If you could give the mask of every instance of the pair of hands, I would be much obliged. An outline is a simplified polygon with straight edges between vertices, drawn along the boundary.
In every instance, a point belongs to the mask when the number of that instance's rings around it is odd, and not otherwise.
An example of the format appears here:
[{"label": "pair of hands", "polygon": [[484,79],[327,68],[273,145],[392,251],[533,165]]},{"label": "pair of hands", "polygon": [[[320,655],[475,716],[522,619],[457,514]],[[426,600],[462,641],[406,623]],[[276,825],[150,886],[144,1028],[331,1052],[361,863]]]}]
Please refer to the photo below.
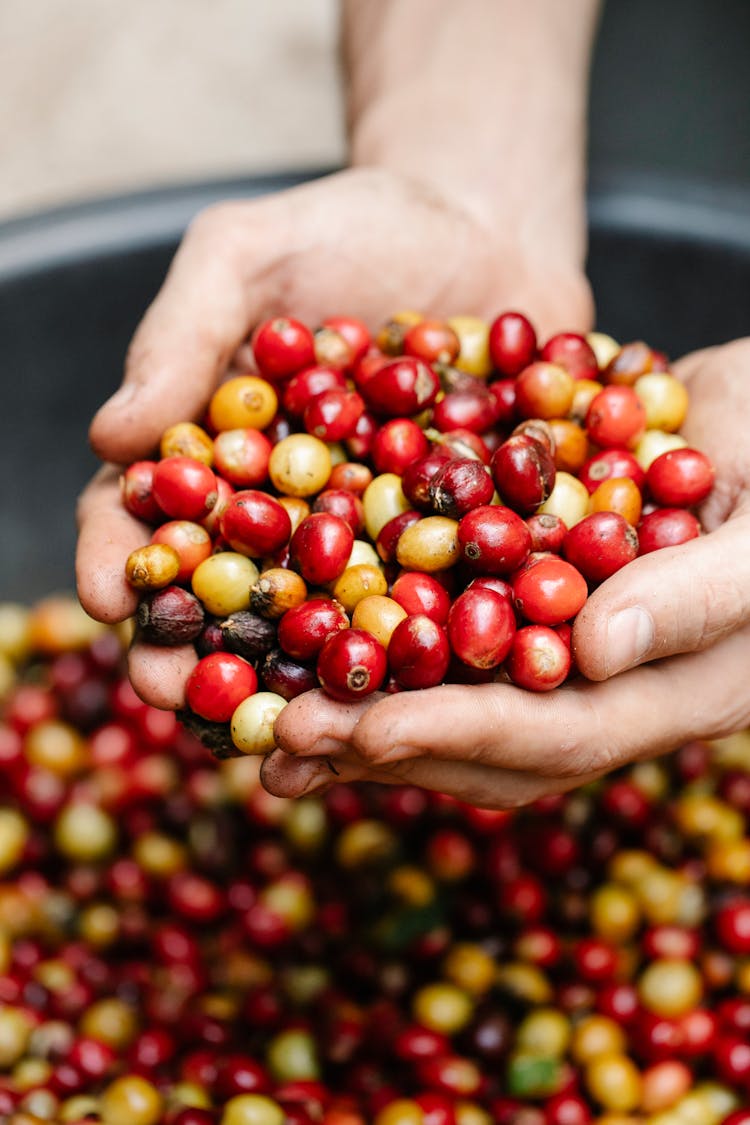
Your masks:
[{"label": "pair of hands", "polygon": [[[715,460],[716,486],[700,514],[707,533],[701,539],[639,559],[599,587],[575,622],[574,642],[579,668],[585,677],[548,695],[535,695],[509,685],[446,686],[345,705],[314,692],[291,702],[277,721],[278,746],[261,767],[264,785],[277,796],[300,796],[344,779],[417,784],[482,806],[510,808],[591,780],[628,761],[662,752],[696,736],[712,737],[738,729],[750,721],[746,663],[750,658],[750,469],[745,427],[750,423],[750,341],[740,341],[682,359],[674,370],[687,384],[692,399],[684,436]],[[409,180],[381,171],[359,168],[259,201],[223,204],[200,215],[186,236],[163,287],[138,330],[128,356],[124,386],[97,414],[90,433],[94,449],[107,463],[80,498],[77,575],[81,602],[94,617],[114,623],[133,614],[138,599],[123,578],[127,553],[149,540],[149,531],[120,506],[117,465],[150,454],[168,424],[199,415],[227,368],[243,365],[243,343],[254,323],[268,315],[287,312],[311,323],[340,310],[375,324],[404,303],[438,317],[465,310],[488,316],[507,306],[528,310],[544,336],[561,329],[588,329],[593,309],[585,277],[556,254],[553,240],[533,239],[538,251],[485,225],[481,217]],[[196,660],[192,647],[167,650],[137,643],[130,652],[130,674],[138,693],[151,704],[172,709],[184,706],[184,684]]]}]

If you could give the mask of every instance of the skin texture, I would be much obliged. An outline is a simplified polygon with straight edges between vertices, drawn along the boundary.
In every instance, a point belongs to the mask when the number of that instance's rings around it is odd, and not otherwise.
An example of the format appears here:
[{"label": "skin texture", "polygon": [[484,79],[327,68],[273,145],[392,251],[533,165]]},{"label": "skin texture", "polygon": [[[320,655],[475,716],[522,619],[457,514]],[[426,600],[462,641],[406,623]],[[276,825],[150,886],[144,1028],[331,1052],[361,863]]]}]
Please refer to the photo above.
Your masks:
[{"label": "skin texture", "polygon": [[[554,1],[472,0],[465,5],[434,2],[411,0],[375,5],[349,0],[345,23],[354,168],[334,176],[261,201],[221,204],[198,217],[189,230],[164,285],[132,342],[123,387],[98,413],[90,429],[93,448],[107,462],[79,501],[78,589],[86,610],[101,620],[118,621],[132,614],[138,600],[122,576],[127,553],[149,540],[149,530],[122,510],[115,466],[151,454],[166,426],[201,414],[219,380],[246,365],[247,334],[265,315],[290,313],[312,324],[337,311],[363,317],[372,327],[401,306],[436,316],[468,311],[488,316],[513,306],[529,311],[543,338],[560,329],[587,330],[593,317],[590,294],[582,271],[585,246],[582,202],[585,77],[595,4],[576,0],[578,20]],[[512,807],[586,781],[624,762],[662,752],[691,737],[725,734],[750,722],[746,672],[750,648],[749,463],[745,448],[750,395],[750,341],[741,341],[692,356],[677,366],[692,395],[685,437],[715,460],[718,481],[701,514],[707,536],[640,559],[599,587],[575,622],[574,644],[583,679],[547,695],[534,695],[508,685],[449,686],[344,705],[315,692],[290,703],[277,722],[278,749],[263,763],[263,781],[277,795],[299,795],[337,780],[328,765],[333,760],[341,778],[416,783],[488,807]],[[139,644],[129,654],[134,688],[150,703],[172,709],[184,706],[184,683],[196,660],[192,646],[168,651]],[[638,605],[644,616],[615,616]]]}]

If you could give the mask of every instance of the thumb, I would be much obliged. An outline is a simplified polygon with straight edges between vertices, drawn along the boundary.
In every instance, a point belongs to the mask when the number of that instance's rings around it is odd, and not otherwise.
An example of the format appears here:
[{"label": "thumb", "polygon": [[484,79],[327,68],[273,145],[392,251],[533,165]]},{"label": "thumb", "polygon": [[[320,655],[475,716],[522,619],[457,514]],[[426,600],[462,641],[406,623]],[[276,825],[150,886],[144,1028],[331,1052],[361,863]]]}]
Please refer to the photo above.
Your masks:
[{"label": "thumb", "polygon": [[[269,236],[263,231],[270,225],[261,221],[265,202],[222,203],[201,213],[192,223],[174,259],[163,286],[137,330],[128,353],[123,386],[97,412],[90,429],[91,446],[102,459],[122,463],[150,454],[165,428],[175,422],[200,415],[216,385],[251,326],[262,317],[269,295]],[[252,265],[252,285],[247,278]]]},{"label": "thumb", "polygon": [[587,678],[600,681],[650,660],[703,649],[750,621],[750,558],[745,546],[750,529],[749,516],[736,516],[710,534],[676,547],[659,550],[635,560],[610,578],[592,594],[575,621],[572,641],[579,669]]}]

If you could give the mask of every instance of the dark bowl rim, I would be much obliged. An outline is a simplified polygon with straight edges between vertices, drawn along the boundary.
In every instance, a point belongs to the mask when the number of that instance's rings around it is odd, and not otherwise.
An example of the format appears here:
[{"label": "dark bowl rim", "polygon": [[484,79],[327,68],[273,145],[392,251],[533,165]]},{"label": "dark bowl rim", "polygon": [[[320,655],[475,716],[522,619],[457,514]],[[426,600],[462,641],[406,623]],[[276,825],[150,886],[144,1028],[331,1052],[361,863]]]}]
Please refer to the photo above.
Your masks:
[{"label": "dark bowl rim", "polygon": [[[175,245],[195,214],[210,204],[233,198],[251,198],[292,187],[330,173],[333,169],[313,169],[270,174],[201,180],[94,198],[0,221],[0,283],[104,257]],[[750,189],[652,173],[619,173],[594,178],[588,190],[588,213],[591,232],[712,246],[743,255],[750,254]]]}]

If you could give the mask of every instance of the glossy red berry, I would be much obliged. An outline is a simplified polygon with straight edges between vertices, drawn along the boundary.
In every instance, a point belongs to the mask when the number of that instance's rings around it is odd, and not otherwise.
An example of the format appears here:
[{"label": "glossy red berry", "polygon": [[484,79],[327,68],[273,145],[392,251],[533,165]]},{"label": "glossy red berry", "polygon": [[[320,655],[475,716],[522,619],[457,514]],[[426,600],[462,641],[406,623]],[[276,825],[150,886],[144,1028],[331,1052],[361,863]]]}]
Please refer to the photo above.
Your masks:
[{"label": "glossy red berry", "polygon": [[303,519],[295,531],[290,543],[290,558],[293,564],[307,582],[314,586],[322,586],[335,580],[345,569],[353,547],[354,537],[350,525],[337,516],[324,512],[317,512]]},{"label": "glossy red berry", "polygon": [[429,363],[436,362],[450,365],[457,357],[460,350],[460,341],[453,329],[441,321],[424,319],[411,327],[404,336],[403,349],[404,353]]},{"label": "glossy red berry", "polygon": [[342,488],[329,488],[318,494],[312,506],[312,512],[326,512],[342,519],[349,525],[355,538],[359,536],[364,527],[364,510],[362,502],[356,493]]},{"label": "glossy red berry", "polygon": [[449,594],[443,585],[432,575],[416,571],[403,571],[393,584],[390,597],[404,608],[409,616],[420,614],[427,616],[440,625],[446,625],[451,604]]},{"label": "glossy red berry", "polygon": [[157,463],[153,461],[139,461],[132,464],[126,468],[120,479],[120,487],[122,500],[125,507],[133,516],[148,523],[155,524],[163,519],[164,515],[155,499],[153,491],[153,478]]},{"label": "glossy red berry", "polygon": [[285,413],[295,419],[301,418],[309,404],[318,396],[332,390],[346,391],[346,380],[342,372],[330,367],[320,366],[313,366],[297,373],[288,380],[283,389],[282,402]]},{"label": "glossy red berry", "polygon": [[399,539],[406,528],[418,522],[422,518],[420,512],[408,510],[392,518],[381,528],[376,541],[376,549],[379,556],[384,562],[395,562],[396,555]]},{"label": "glossy red berry", "polygon": [[481,434],[493,427],[496,417],[495,399],[484,387],[475,391],[452,392],[447,394],[434,406],[432,423],[440,432],[447,432],[461,428],[477,434]]},{"label": "glossy red berry", "polygon": [[699,451],[689,448],[680,448],[663,453],[652,462],[647,472],[646,480],[649,491],[654,500],[660,505],[667,508],[691,507],[700,503],[709,495],[714,483],[715,471],[710,459]]},{"label": "glossy red berry", "polygon": [[715,924],[717,936],[723,947],[733,954],[744,956],[750,955],[750,897],[744,896],[738,896],[720,907],[715,918]]},{"label": "glossy red berry", "polygon": [[387,417],[409,417],[432,405],[439,390],[439,380],[430,367],[420,360],[407,357],[390,361],[374,373],[360,389],[370,410]]},{"label": "glossy red berry", "polygon": [[396,418],[390,420],[380,427],[374,437],[370,454],[374,467],[378,473],[391,472],[401,476],[409,466],[426,455],[428,448],[428,441],[422,429],[414,422],[406,418]]},{"label": "glossy red berry", "polygon": [[447,628],[451,649],[461,661],[473,668],[486,669],[500,666],[510,650],[516,629],[515,615],[509,602],[495,591],[478,586],[472,586],[455,600],[450,610]]},{"label": "glossy red berry", "polygon": [[472,459],[455,458],[446,462],[431,479],[429,486],[429,494],[433,510],[439,514],[458,520],[467,513],[484,505],[488,505],[494,495],[494,484],[491,476],[482,463]]},{"label": "glossy red berry", "polygon": [[431,509],[430,484],[433,478],[453,455],[451,451],[442,445],[434,445],[427,453],[406,467],[402,476],[402,489],[408,501],[416,509],[427,511]]},{"label": "glossy red berry", "polygon": [[444,629],[429,617],[422,613],[406,618],[397,625],[391,637],[388,652],[388,663],[394,677],[402,688],[415,689],[437,686],[444,679],[450,660],[450,649],[447,635]]},{"label": "glossy red berry", "polygon": [[386,650],[371,634],[361,629],[348,629],[333,636],[326,642],[318,657],[317,672],[321,685],[328,695],[335,699],[346,702],[362,698],[379,689],[385,677],[387,667]]},{"label": "glossy red berry", "polygon": [[601,483],[607,480],[619,478],[630,478],[641,491],[645,485],[646,475],[633,454],[626,450],[612,449],[603,451],[595,455],[586,462],[580,472],[579,478],[592,495]]},{"label": "glossy red berry", "polygon": [[217,488],[216,479],[210,468],[202,462],[186,457],[170,457],[158,462],[153,475],[153,496],[162,511],[172,519],[185,520],[199,520],[209,513],[217,501]]},{"label": "glossy red berry", "polygon": [[521,569],[512,582],[516,608],[521,615],[535,624],[550,625],[560,624],[574,617],[584,605],[588,594],[586,581],[576,568],[564,560],[554,556],[546,556],[534,561],[533,565]]},{"label": "glossy red berry", "polygon": [[530,514],[546,500],[554,487],[556,472],[552,455],[539,441],[527,434],[516,434],[503,443],[494,453],[491,464],[495,484],[502,501],[521,515]]},{"label": "glossy red berry", "polygon": [[553,628],[543,625],[524,626],[516,632],[506,663],[506,669],[513,683],[530,691],[548,691],[560,686],[568,676],[571,666],[571,649]]},{"label": "glossy red berry", "polygon": [[244,490],[234,494],[222,512],[220,519],[220,532],[232,548],[239,553],[253,557],[265,557],[273,555],[289,542],[292,528],[289,513],[279,502],[265,492],[254,490]]},{"label": "glossy red berry", "polygon": [[186,687],[186,697],[190,709],[207,720],[214,722],[228,722],[238,704],[257,690],[258,680],[254,668],[240,657],[229,653],[214,653],[201,659],[189,677]]},{"label": "glossy red berry", "polygon": [[349,620],[342,606],[334,600],[325,598],[313,598],[287,611],[279,622],[278,635],[279,645],[292,658],[302,661],[309,661],[316,658],[325,641],[336,632],[349,628]]},{"label": "glossy red berry", "polygon": [[700,536],[701,530],[698,520],[691,512],[680,508],[663,508],[654,511],[644,516],[638,525],[639,555],[644,555],[660,549],[679,545]]},{"label": "glossy red berry", "polygon": [[594,397],[586,414],[585,425],[590,440],[605,449],[618,448],[633,448],[646,430],[646,412],[644,404],[632,388],[626,386],[612,385],[605,388]]},{"label": "glossy red berry", "polygon": [[337,442],[352,437],[356,430],[357,423],[365,408],[363,399],[357,392],[344,389],[330,389],[313,397],[304,410],[303,420],[305,431],[326,442]]},{"label": "glossy red berry", "polygon": [[515,376],[532,361],[536,353],[537,342],[535,330],[526,316],[513,310],[499,315],[491,324],[489,335],[489,349],[493,367],[503,375],[511,377]]},{"label": "glossy red berry", "polygon": [[509,574],[517,569],[526,559],[531,548],[531,535],[525,522],[509,508],[495,505],[485,505],[470,511],[460,520],[457,533],[462,558],[473,571],[486,575],[496,575]]},{"label": "glossy red berry", "polygon": [[636,557],[638,553],[638,534],[623,516],[611,511],[600,511],[585,517],[569,530],[563,542],[563,555],[584,577],[589,583],[596,584],[601,583]]},{"label": "glossy red berry", "polygon": [[316,363],[314,336],[310,329],[299,321],[289,317],[276,317],[262,322],[253,333],[252,342],[253,353],[258,367],[263,376],[271,381],[284,379]]},{"label": "glossy red berry", "polygon": [[593,350],[584,337],[579,334],[571,332],[561,332],[550,338],[541,349],[540,356],[542,360],[561,366],[572,375],[574,379],[585,379],[596,380],[598,376],[598,364]]},{"label": "glossy red berry", "polygon": [[214,440],[214,461],[216,469],[225,480],[238,487],[252,487],[261,485],[267,478],[269,462],[273,445],[268,435],[255,428],[245,428],[222,431]]},{"label": "glossy red berry", "polygon": [[336,316],[327,317],[321,322],[322,327],[331,329],[339,334],[346,342],[351,350],[352,364],[356,364],[366,353],[371,344],[371,336],[369,330],[364,322],[354,317]]},{"label": "glossy red berry", "polygon": [[515,409],[519,416],[524,419],[547,419],[564,418],[568,415],[573,401],[574,387],[573,377],[562,367],[554,363],[538,361],[531,364],[520,373],[516,381]]},{"label": "glossy red berry", "polygon": [[531,536],[531,544],[530,551],[535,552],[548,552],[560,554],[568,529],[561,517],[548,513],[532,515],[525,521]]}]

